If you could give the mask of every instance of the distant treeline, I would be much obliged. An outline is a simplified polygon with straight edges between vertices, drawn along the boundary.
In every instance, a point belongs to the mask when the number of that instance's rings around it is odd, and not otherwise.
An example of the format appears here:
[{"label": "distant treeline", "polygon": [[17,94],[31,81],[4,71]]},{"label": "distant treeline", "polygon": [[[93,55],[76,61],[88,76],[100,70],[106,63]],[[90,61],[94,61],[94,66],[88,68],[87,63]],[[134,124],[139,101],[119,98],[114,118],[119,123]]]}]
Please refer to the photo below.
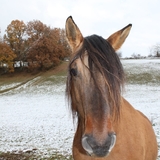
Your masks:
[{"label": "distant treeline", "polygon": [[51,27],[44,24],[40,21],[39,20],[35,20],[31,21],[26,24],[22,21],[18,20],[13,20],[8,26],[3,37],[0,38],[0,74],[8,72],[15,72],[15,70],[24,71],[28,70],[27,71],[31,72],[37,70],[35,71],[40,71],[49,69],[58,65],[64,58],[69,56],[70,54],[70,49],[65,37],[65,33],[64,29],[56,28],[51,28]]}]

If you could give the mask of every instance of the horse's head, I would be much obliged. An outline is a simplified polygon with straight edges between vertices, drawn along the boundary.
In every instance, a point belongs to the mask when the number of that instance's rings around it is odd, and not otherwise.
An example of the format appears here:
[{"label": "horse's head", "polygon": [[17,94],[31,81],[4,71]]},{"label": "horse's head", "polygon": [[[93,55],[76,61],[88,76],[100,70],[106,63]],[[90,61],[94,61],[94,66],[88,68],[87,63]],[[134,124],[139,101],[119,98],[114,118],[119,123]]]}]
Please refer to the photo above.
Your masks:
[{"label": "horse's head", "polygon": [[82,127],[82,135],[81,139],[82,145],[85,151],[92,156],[103,157],[107,155],[111,151],[115,144],[116,138],[116,134],[114,130],[113,122],[120,116],[121,90],[124,80],[124,75],[123,68],[117,55],[115,51],[120,48],[123,43],[128,35],[132,25],[129,25],[124,28],[113,34],[106,40],[96,35],[90,36],[84,38],[81,33],[79,29],[70,16],[66,22],[66,35],[69,43],[72,49],[73,57],[69,65],[69,72],[67,82],[67,93],[69,96],[71,103],[71,108],[74,116],[77,115],[78,117],[78,122]]}]

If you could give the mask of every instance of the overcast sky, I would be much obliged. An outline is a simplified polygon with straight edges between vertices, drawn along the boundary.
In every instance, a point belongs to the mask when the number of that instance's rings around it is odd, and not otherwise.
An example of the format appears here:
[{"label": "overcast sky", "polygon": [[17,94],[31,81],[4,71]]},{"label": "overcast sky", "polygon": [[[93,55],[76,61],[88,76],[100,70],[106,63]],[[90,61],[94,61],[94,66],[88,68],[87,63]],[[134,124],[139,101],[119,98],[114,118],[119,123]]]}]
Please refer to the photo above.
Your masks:
[{"label": "overcast sky", "polygon": [[66,18],[71,15],[81,31],[84,36],[95,34],[99,35],[105,38],[107,38],[109,35],[131,23],[133,24],[130,34],[124,44],[120,50],[122,53],[123,57],[129,56],[134,53],[144,55],[148,55],[152,46],[160,42],[160,0],[0,0],[0,21],[1,37],[5,32],[5,30],[12,20],[22,20],[26,23],[33,20],[39,20],[45,24],[53,27],[64,28],[65,24]]}]

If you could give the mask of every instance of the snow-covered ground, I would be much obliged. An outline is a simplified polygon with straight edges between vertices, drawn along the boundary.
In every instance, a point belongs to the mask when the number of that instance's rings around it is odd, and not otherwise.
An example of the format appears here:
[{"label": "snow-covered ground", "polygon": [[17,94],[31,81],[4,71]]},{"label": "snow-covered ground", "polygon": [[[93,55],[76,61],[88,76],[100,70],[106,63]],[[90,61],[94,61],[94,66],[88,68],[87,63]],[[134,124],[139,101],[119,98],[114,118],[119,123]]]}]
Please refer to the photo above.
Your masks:
[{"label": "snow-covered ground", "polygon": [[[28,150],[35,151],[43,157],[51,156],[55,152],[57,151],[63,154],[71,154],[71,144],[73,137],[74,133],[74,129],[71,116],[69,112],[65,98],[65,83],[57,83],[53,85],[49,82],[44,82],[44,84],[32,86],[30,86],[31,81],[23,86],[8,92],[0,95],[0,152],[15,151],[22,151],[24,152]],[[62,80],[67,77],[61,77]],[[56,77],[52,78],[56,81]]]},{"label": "snow-covered ground", "polygon": [[[42,157],[46,157],[51,155],[57,151],[63,154],[71,154],[71,150],[72,142],[75,131],[75,129],[65,96],[65,82],[66,77],[59,77],[53,76],[52,79],[55,79],[54,84],[49,81],[39,84],[33,86],[30,82],[20,87],[5,93],[0,93],[0,152],[15,151],[25,151],[29,150],[34,151]],[[135,108],[141,111],[152,121],[155,132],[156,133],[158,142],[160,148],[160,89],[159,82],[155,83],[141,84],[136,84],[131,83],[126,85],[123,95]],[[151,72],[156,71],[156,74],[160,74],[160,60],[126,60],[122,61],[126,70],[133,67],[133,72],[149,72],[151,69]],[[5,86],[1,86],[2,89],[5,89]],[[159,154],[160,157],[160,151]]]}]

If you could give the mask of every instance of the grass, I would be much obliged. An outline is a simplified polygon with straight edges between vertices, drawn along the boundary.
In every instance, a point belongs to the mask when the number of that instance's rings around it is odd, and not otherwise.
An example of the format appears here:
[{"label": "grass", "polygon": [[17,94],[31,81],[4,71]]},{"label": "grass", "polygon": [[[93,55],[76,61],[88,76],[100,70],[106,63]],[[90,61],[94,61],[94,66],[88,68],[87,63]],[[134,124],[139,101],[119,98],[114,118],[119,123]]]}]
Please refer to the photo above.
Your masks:
[{"label": "grass", "polygon": [[129,61],[123,61],[123,65],[126,77],[126,82],[130,84],[152,84],[156,85],[155,84],[159,85],[160,83],[160,63],[152,61],[154,62],[150,62],[136,63],[136,61],[132,61],[132,63],[126,63]]},{"label": "grass", "polygon": [[126,72],[126,79],[127,83],[136,84],[150,84],[148,83],[156,84],[160,84],[160,75],[159,75],[155,73],[150,73],[146,72],[140,73],[134,73]]},{"label": "grass", "polygon": [[43,158],[36,155],[34,151],[28,151],[24,152],[20,151],[18,152],[14,152],[0,153],[0,160],[73,160],[72,156],[70,155],[63,155],[58,152],[56,152],[49,157],[45,157]]}]

